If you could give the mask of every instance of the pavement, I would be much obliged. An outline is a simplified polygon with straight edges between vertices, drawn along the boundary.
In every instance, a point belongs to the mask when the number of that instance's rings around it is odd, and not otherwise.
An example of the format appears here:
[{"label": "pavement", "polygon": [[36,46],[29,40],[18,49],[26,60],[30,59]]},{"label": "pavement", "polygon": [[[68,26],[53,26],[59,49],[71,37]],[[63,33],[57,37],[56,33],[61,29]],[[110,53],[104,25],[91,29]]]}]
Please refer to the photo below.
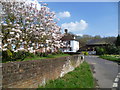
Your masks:
[{"label": "pavement", "polygon": [[[120,81],[119,79],[120,79],[120,78],[117,79],[115,78],[119,77],[118,74],[119,76],[120,69],[120,65],[119,65],[115,62],[110,61],[103,59],[102,59],[97,56],[85,56],[85,61],[86,61],[91,65],[94,67],[94,71],[93,75],[96,80],[97,80],[97,84],[100,85],[97,87],[102,88],[117,88],[114,90],[120,90],[120,85],[119,87]],[[115,81],[117,81],[117,84],[115,84]]]}]

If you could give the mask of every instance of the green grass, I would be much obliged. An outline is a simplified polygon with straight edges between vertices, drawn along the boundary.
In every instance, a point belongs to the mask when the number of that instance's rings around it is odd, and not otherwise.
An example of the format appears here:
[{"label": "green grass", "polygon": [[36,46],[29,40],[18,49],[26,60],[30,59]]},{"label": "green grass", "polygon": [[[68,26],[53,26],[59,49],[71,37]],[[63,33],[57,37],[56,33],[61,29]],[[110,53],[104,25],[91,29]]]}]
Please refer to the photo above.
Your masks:
[{"label": "green grass", "polygon": [[67,56],[71,56],[68,54],[58,54],[54,55],[50,54],[48,56],[44,57],[34,56],[36,57],[30,58],[29,57],[24,59],[23,61],[32,60],[39,60],[44,59],[55,58]]},{"label": "green grass", "polygon": [[101,58],[112,61],[120,61],[120,55],[103,55],[99,57]]},{"label": "green grass", "polygon": [[[32,57],[28,57],[23,60],[20,59],[18,60],[15,61],[24,61],[35,60],[47,59],[51,58],[55,58],[67,56],[71,56],[68,54],[58,54],[54,55],[50,54],[48,56],[44,57],[36,56]],[[5,62],[1,62],[3,63],[14,62],[14,61],[3,61]]]},{"label": "green grass", "polygon": [[38,88],[38,89],[43,88],[94,88],[94,81],[92,73],[90,69],[90,67],[88,63],[84,62],[80,65],[80,66],[75,69],[74,71],[70,72],[63,77],[61,78],[57,78],[59,79],[49,81],[46,85]]}]

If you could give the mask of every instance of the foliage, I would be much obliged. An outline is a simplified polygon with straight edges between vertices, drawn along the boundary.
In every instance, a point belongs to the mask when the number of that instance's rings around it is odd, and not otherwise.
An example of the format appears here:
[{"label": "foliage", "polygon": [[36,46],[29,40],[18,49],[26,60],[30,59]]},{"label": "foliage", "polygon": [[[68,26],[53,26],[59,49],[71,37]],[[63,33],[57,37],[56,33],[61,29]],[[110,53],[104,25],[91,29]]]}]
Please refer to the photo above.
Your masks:
[{"label": "foliage", "polygon": [[116,37],[103,37],[102,39],[102,37],[98,35],[94,36],[88,35],[84,35],[82,36],[77,36],[77,40],[79,41],[80,45],[81,48],[85,46],[88,42],[90,40],[99,40],[97,39],[102,40],[110,44],[114,44],[116,39]]},{"label": "foliage", "polygon": [[86,51],[82,51],[82,54],[87,55],[88,55],[88,52]]},{"label": "foliage", "polygon": [[57,54],[63,54],[65,53],[60,50],[58,50]]},{"label": "foliage", "polygon": [[118,35],[117,38],[116,42],[116,46],[120,46],[120,35]]},{"label": "foliage", "polygon": [[120,47],[116,47],[115,45],[108,45],[110,46],[100,47],[96,47],[96,54],[98,55],[111,54],[120,54]]},{"label": "foliage", "polygon": [[35,1],[29,0],[24,0],[21,2],[20,2],[17,0],[14,2],[11,0],[8,1],[10,2],[7,2],[4,0],[0,2],[0,3],[2,6],[2,11],[3,13],[1,18],[2,35],[0,35],[0,39],[2,36],[2,42],[3,60],[5,61],[10,60],[14,61],[13,60],[21,59],[22,60],[29,56],[30,57],[34,57],[34,53],[40,48],[45,49],[44,53],[37,53],[37,56],[43,57],[47,57],[48,56],[47,51],[51,51],[51,47],[53,52],[56,52],[53,50],[61,48],[60,47],[61,42],[60,39],[62,35],[61,36],[60,28],[57,24],[58,18],[55,17],[55,12],[51,11],[50,8],[47,7],[47,4],[42,2],[40,3],[36,0]]},{"label": "foliage", "polygon": [[106,54],[120,54],[120,47],[116,47],[115,45],[110,45],[105,48],[106,50]]},{"label": "foliage", "polygon": [[52,55],[56,55],[58,53],[54,52],[53,51]]},{"label": "foliage", "polygon": [[19,60],[23,61],[26,57],[31,57],[32,59],[35,55],[32,53],[31,53],[24,51],[12,52],[14,51],[6,50],[8,51],[3,51],[2,54],[3,58],[2,59],[3,62],[11,61],[15,61]]},{"label": "foliage", "polygon": [[[54,48],[60,48],[60,41],[61,35],[60,28],[57,24],[57,18],[55,18],[55,12],[49,10],[51,9],[47,7],[47,4],[42,2],[40,3],[36,0],[32,2],[31,0],[23,0],[23,2],[16,2],[19,0],[17,0],[14,2],[11,0],[8,1],[10,2],[5,2],[5,0],[4,0],[0,2],[0,3],[2,6],[3,13],[1,21],[2,31],[2,41],[3,45],[2,50],[4,51],[8,50],[12,50],[13,52],[17,52],[20,50],[24,50],[28,52],[34,53],[36,49],[41,48],[39,47],[45,48],[50,47],[47,49]],[[43,56],[45,56],[44,53]]]},{"label": "foliage", "polygon": [[61,78],[59,78],[55,80],[51,80],[44,86],[38,88],[38,90],[41,88],[94,88],[94,81],[93,76],[91,72],[89,64],[85,62],[82,62],[84,63],[79,66],[80,67],[75,68],[75,70],[71,72],[70,72],[63,77]]},{"label": "foliage", "polygon": [[4,51],[2,53],[2,58],[3,56],[2,60],[5,61],[11,61],[12,59],[12,55],[13,55],[11,51],[9,50]]},{"label": "foliage", "polygon": [[120,63],[120,55],[101,55],[100,57],[104,59],[110,60],[113,61],[119,61]]},{"label": "foliage", "polygon": [[47,53],[35,52],[35,55],[41,57],[47,57],[49,55]]},{"label": "foliage", "polygon": [[[34,53],[30,53],[26,52],[25,54],[25,52],[21,54],[18,53],[14,54],[13,58],[7,57],[9,56],[5,55],[3,53],[7,51],[4,51],[2,54],[3,54],[3,55],[3,56],[7,56],[6,58],[3,58],[2,63],[4,63],[12,61],[23,61],[36,60],[47,59],[51,58],[55,58],[67,56],[71,56],[68,54],[58,54],[54,55],[50,54],[47,54],[47,56],[42,55],[44,56],[40,55],[42,56],[40,56],[32,54]],[[22,54],[24,57],[20,57]],[[46,54],[46,53],[45,52],[45,54]],[[17,54],[17,55],[16,56],[16,54]],[[19,54],[19,55],[18,56],[18,54]],[[23,54],[24,54],[25,55],[23,55]]]},{"label": "foliage", "polygon": [[101,47],[96,47],[96,53],[97,55],[101,55],[105,54],[105,48]]}]

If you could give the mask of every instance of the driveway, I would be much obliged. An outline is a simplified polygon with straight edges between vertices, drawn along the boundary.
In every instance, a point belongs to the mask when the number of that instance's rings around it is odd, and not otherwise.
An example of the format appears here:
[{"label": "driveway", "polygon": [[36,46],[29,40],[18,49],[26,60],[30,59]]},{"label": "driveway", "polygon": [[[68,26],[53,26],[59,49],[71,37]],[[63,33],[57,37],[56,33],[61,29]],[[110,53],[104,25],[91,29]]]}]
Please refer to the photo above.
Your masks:
[{"label": "driveway", "polygon": [[94,69],[95,73],[93,74],[95,79],[99,80],[97,82],[100,88],[112,88],[113,86],[114,81],[118,73],[118,71],[120,67],[118,67],[118,64],[114,62],[106,60],[99,58],[96,56],[85,56],[85,61],[86,61],[94,67]]}]

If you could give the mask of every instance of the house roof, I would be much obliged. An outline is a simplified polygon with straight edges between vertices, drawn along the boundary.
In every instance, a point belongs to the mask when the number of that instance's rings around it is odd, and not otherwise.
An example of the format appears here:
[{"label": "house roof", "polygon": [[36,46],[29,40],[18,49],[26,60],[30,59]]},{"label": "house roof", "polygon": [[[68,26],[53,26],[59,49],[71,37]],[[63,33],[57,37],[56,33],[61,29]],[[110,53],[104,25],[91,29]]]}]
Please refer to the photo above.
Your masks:
[{"label": "house roof", "polygon": [[67,33],[68,34],[64,34],[64,36],[60,39],[63,41],[75,40],[74,36],[75,38],[75,35]]}]

